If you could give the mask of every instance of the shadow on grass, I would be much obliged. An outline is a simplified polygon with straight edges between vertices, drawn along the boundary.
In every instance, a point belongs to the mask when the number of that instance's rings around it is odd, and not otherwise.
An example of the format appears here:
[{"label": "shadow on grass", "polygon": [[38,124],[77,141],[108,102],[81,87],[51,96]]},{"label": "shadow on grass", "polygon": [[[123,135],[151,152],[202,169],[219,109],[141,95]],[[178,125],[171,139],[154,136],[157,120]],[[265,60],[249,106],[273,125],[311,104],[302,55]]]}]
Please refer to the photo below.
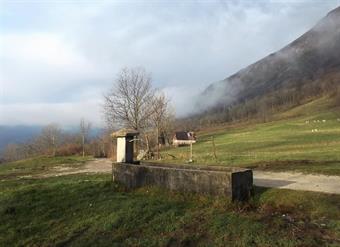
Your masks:
[{"label": "shadow on grass", "polygon": [[276,160],[272,161],[262,161],[253,163],[245,166],[246,168],[267,171],[278,171],[282,172],[287,171],[296,171],[304,173],[310,173],[330,175],[340,175],[340,160],[330,160],[326,161],[312,160]]}]

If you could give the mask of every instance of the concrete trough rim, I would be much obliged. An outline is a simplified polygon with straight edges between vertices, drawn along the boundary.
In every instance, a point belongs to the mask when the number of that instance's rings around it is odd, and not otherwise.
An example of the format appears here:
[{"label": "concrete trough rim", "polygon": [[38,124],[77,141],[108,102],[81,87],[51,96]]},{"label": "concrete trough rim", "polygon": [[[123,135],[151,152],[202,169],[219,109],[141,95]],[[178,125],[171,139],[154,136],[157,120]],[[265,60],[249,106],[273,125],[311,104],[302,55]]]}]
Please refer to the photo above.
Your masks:
[{"label": "concrete trough rim", "polygon": [[163,163],[159,163],[143,162],[139,164],[125,163],[119,163],[122,164],[131,166],[150,167],[165,169],[173,169],[191,171],[206,171],[220,173],[226,173],[224,172],[232,173],[236,173],[248,171],[252,171],[251,169],[236,167],[227,167],[216,165],[204,165],[194,164],[196,165],[190,164],[185,164]]}]

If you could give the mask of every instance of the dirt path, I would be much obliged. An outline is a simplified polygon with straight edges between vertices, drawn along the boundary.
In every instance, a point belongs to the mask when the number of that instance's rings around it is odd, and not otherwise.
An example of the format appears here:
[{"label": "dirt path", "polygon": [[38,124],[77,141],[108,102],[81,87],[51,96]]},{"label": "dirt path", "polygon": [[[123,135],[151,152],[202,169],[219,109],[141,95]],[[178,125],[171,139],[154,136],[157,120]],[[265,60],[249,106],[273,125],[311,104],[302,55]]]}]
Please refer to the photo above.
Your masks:
[{"label": "dirt path", "polygon": [[39,176],[37,177],[47,177],[60,176],[73,174],[86,173],[110,173],[112,170],[112,160],[110,159],[106,159],[103,158],[99,159],[94,159],[89,161],[85,163],[85,165],[80,168],[69,167],[65,167],[57,166],[55,167],[47,173]]},{"label": "dirt path", "polygon": [[330,193],[336,194],[340,194],[340,176],[313,175],[307,174],[287,172],[273,172],[253,171],[254,177],[254,185],[265,187],[282,188],[296,190],[310,191]]},{"label": "dirt path", "polygon": [[81,172],[85,172],[100,173],[107,173],[112,172],[112,160],[110,159],[95,159],[86,163],[85,167],[81,170]]}]

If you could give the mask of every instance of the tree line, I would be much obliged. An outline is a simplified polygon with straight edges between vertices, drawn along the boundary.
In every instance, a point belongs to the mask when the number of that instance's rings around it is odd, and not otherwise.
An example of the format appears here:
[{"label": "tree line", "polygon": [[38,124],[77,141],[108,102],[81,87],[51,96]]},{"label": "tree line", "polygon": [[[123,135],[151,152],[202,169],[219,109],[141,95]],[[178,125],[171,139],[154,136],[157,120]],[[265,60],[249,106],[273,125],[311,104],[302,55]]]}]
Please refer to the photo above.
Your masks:
[{"label": "tree line", "polygon": [[223,105],[223,104],[218,105],[207,110],[178,121],[182,121],[182,125],[186,125],[193,129],[197,130],[209,126],[230,123],[234,123],[247,121],[262,122],[267,122],[272,120],[276,113],[288,110],[292,108],[309,102],[318,98],[326,96],[332,99],[334,106],[340,106],[340,85],[339,83],[340,73],[330,73],[317,80],[308,80],[301,82],[291,82],[283,87],[269,91],[267,91],[263,94],[234,102],[236,103]]},{"label": "tree line", "polygon": [[91,123],[81,118],[79,125],[78,130],[74,131],[66,131],[62,129],[60,125],[53,123],[47,125],[43,127],[38,135],[33,137],[29,140],[21,143],[12,143],[7,145],[3,151],[1,157],[2,161],[11,161],[23,159],[42,155],[49,156],[85,155],[102,156],[106,156],[110,148],[110,141],[105,137],[109,134],[104,130],[96,136],[90,136],[91,128]]},{"label": "tree line", "polygon": [[156,151],[159,159],[159,147],[170,143],[175,123],[175,116],[174,111],[171,106],[169,98],[160,90],[153,87],[151,74],[141,67],[135,68],[124,68],[118,72],[111,88],[103,95],[103,111],[106,127],[96,136],[90,136],[92,125],[88,121],[81,119],[77,131],[73,132],[69,132],[63,131],[61,126],[57,124],[50,124],[42,128],[41,133],[30,140],[23,143],[15,143],[7,145],[2,154],[2,161],[10,161],[22,159],[40,155],[56,156],[67,155],[92,155],[98,157],[110,157],[114,156],[115,150],[115,142],[111,137],[111,133],[121,128],[128,128],[140,132],[139,142],[139,146],[149,155]]}]

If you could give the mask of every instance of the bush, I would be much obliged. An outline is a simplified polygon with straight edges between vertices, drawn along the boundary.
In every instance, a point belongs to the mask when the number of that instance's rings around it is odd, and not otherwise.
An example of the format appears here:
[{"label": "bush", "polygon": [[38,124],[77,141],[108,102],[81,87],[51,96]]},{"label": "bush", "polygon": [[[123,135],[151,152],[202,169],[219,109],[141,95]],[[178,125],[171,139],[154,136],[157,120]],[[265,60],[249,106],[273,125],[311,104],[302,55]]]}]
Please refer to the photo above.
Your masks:
[{"label": "bush", "polygon": [[59,156],[66,156],[80,154],[82,153],[82,149],[81,145],[72,143],[68,144],[65,144],[57,149],[56,151],[56,155]]}]

